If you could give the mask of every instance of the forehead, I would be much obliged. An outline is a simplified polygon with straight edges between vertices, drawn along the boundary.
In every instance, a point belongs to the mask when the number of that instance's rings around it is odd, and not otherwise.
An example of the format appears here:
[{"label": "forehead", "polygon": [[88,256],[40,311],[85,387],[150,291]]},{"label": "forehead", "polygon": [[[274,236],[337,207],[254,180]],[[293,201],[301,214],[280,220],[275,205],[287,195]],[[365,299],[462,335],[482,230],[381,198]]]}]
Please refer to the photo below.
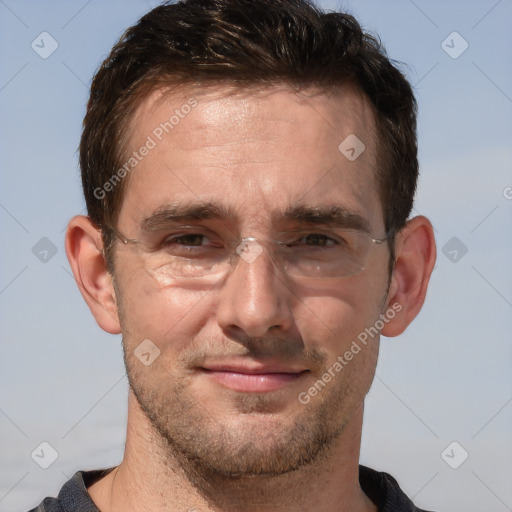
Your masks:
[{"label": "forehead", "polygon": [[333,94],[311,89],[296,92],[287,87],[242,90],[225,86],[202,89],[185,87],[172,91],[161,89],[155,91],[142,101],[132,117],[125,157],[137,160],[130,170],[118,222],[125,224],[138,224],[152,212],[169,204],[196,202],[218,204],[249,219],[270,220],[297,203],[313,205],[335,204],[366,217],[371,225],[377,225],[382,214],[375,180],[376,130],[373,110],[363,95],[348,87]]}]

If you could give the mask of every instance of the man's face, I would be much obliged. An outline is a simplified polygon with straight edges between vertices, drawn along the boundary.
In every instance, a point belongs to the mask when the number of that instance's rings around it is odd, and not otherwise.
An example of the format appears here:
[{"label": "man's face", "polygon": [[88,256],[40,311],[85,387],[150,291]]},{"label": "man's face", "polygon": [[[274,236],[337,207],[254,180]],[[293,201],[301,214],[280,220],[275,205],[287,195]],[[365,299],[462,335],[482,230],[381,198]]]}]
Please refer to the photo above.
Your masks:
[{"label": "man's face", "polygon": [[[313,460],[343,429],[362,405],[374,374],[378,350],[378,335],[372,339],[339,371],[332,370],[338,356],[343,356],[360,333],[374,325],[386,308],[389,251],[386,244],[371,246],[365,270],[354,275],[336,278],[290,277],[276,268],[264,242],[256,246],[264,249],[254,260],[238,258],[222,279],[173,279],[172,272],[161,272],[160,260],[138,245],[118,243],[115,252],[115,277],[128,376],[139,404],[161,437],[174,452],[225,475],[285,473]],[[152,140],[155,144],[131,171],[116,228],[128,238],[154,241],[153,248],[177,231],[176,226],[195,226],[194,235],[204,230],[210,236],[186,238],[193,251],[222,240],[253,237],[259,240],[274,240],[282,232],[310,227],[315,232],[310,220],[285,215],[294,208],[328,210],[335,205],[366,221],[374,238],[384,237],[384,221],[375,179],[375,122],[370,108],[360,96],[349,90],[336,96],[295,92],[282,88],[234,95],[220,89],[163,94],[157,92],[144,100],[133,117],[127,157]],[[365,150],[353,161],[337,148],[352,133],[365,144]],[[151,340],[161,353],[150,365],[144,365],[134,352],[143,340]],[[299,400],[331,367],[331,378],[309,401]],[[210,215],[173,219],[177,213],[208,204]],[[158,130],[178,110],[171,129]],[[167,208],[169,218],[159,215]]]}]

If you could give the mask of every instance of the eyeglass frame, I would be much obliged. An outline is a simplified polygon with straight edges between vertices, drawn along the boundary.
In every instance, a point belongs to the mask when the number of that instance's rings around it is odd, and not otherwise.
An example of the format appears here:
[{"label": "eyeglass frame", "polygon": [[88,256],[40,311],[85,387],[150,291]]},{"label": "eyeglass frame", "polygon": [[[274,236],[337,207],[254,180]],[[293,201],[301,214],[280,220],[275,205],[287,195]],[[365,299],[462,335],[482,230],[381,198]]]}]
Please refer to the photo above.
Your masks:
[{"label": "eyeglass frame", "polygon": [[[344,274],[337,276],[314,276],[291,274],[285,270],[283,265],[275,261],[272,250],[268,252],[274,265],[285,274],[292,277],[302,277],[320,279],[325,278],[327,279],[349,277],[357,274],[366,269],[366,259],[364,265],[356,271],[348,274]],[[264,246],[268,246],[269,244],[286,245],[286,242],[279,240],[268,240],[252,237],[244,237],[227,241],[238,249],[244,242],[253,242],[260,243]],[[378,246],[391,239],[394,231],[390,230],[383,238],[375,238],[369,233],[363,230],[351,228],[347,228],[342,231],[353,232],[363,236],[373,245]],[[107,224],[102,224],[99,226],[103,229],[110,230],[123,245],[133,244],[134,245],[142,245],[144,248],[144,243],[140,240],[127,237],[116,228]],[[197,230],[198,226],[179,225],[175,227],[180,229],[193,228]],[[308,229],[300,229],[298,230],[293,230],[290,232],[306,232]],[[197,276],[195,277],[189,277],[189,279],[198,279],[205,276]],[[232,253],[236,253],[241,257],[236,248]]]}]

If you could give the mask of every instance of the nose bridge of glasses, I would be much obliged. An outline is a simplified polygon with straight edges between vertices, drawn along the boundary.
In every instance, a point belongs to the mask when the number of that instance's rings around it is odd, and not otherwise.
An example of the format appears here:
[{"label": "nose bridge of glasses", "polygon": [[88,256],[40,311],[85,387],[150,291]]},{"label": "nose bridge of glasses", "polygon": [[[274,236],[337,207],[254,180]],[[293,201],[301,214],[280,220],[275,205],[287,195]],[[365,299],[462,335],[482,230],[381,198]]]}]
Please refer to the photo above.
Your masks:
[{"label": "nose bridge of glasses", "polygon": [[[250,236],[248,237],[244,237],[238,240],[233,242],[233,246],[234,252],[238,257],[247,263],[251,264],[258,259],[263,252],[265,248],[269,249],[269,243],[261,239],[254,237]],[[270,254],[270,255],[272,259],[272,255]]]}]

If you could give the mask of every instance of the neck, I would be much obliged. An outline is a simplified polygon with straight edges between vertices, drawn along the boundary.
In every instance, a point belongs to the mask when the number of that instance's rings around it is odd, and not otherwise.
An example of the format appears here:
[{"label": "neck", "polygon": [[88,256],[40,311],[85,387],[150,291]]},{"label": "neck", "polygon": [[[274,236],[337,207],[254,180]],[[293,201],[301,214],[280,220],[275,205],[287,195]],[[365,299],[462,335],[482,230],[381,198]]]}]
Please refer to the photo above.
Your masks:
[{"label": "neck", "polygon": [[296,511],[349,512],[377,511],[376,507],[362,491],[359,484],[358,466],[363,410],[362,406],[353,416],[342,432],[317,458],[314,462],[292,472],[278,476],[258,476],[230,478],[211,472],[200,471],[164,443],[141,410],[136,399],[130,390],[126,444],[123,462],[113,471],[90,487],[88,491],[96,505],[102,512],[171,512],[187,510],[209,510],[217,512],[233,512],[242,510],[249,512],[289,512]]}]

